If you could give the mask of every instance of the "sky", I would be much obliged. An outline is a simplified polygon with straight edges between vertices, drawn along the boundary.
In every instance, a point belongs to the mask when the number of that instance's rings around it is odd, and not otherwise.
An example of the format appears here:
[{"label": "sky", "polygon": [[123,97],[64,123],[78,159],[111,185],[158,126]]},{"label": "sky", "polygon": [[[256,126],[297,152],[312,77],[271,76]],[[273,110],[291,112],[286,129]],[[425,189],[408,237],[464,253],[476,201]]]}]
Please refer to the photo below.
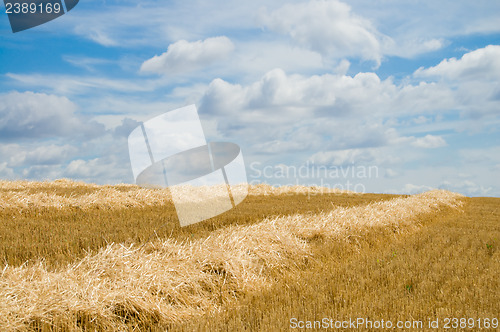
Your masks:
[{"label": "sky", "polygon": [[500,196],[500,2],[488,0],[464,1],[398,0],[228,1],[213,0],[173,1],[84,0],[63,16],[48,23],[13,34],[3,6],[0,21],[0,179],[51,180],[65,178],[101,184],[134,183],[127,142],[128,135],[141,123],[169,111],[192,104],[196,104],[207,141],[233,142],[241,147],[249,182],[276,185],[314,185],[365,192],[412,194],[436,188],[450,190],[470,196]]}]

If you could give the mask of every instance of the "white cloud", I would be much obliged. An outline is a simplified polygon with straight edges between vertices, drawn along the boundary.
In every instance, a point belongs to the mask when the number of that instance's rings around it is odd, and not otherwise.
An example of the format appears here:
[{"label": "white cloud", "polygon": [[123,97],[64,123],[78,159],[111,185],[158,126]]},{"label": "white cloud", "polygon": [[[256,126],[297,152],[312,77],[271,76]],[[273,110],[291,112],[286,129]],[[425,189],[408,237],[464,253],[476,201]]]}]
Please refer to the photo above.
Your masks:
[{"label": "white cloud", "polygon": [[97,183],[129,183],[133,182],[126,137],[122,135],[114,135],[108,134],[100,137],[89,138],[81,142],[59,138],[51,139],[49,144],[46,140],[24,140],[13,143],[0,144],[0,155],[2,159],[0,163],[0,178],[9,179],[23,178],[33,180],[52,180],[64,177]]},{"label": "white cloud", "polygon": [[104,91],[125,92],[143,92],[150,91],[160,85],[160,80],[135,80],[112,79],[105,77],[49,74],[23,74],[7,73],[6,76],[14,80],[14,84],[20,85],[23,87],[48,89],[50,92],[63,95],[82,94],[88,94],[89,91],[100,92]]},{"label": "white cloud", "polygon": [[[160,48],[167,44],[183,39],[188,40],[196,40],[233,31],[244,31],[245,38],[254,33],[257,23],[268,23],[274,13],[278,14],[284,12],[286,8],[298,9],[296,13],[290,10],[292,16],[271,23],[280,27],[278,23],[293,25],[296,17],[302,17],[308,14],[314,19],[313,5],[305,1],[289,0],[278,0],[272,1],[258,0],[246,2],[238,1],[195,0],[191,1],[159,3],[155,1],[146,0],[139,2],[129,1],[99,2],[97,9],[89,7],[78,9],[78,20],[60,19],[51,23],[50,28],[84,37],[107,47],[132,48],[154,47]],[[431,0],[423,0],[416,2],[403,2],[395,0],[350,0],[344,2],[330,1],[316,1],[316,7],[330,8],[333,14],[326,10],[319,13],[318,20],[309,21],[310,29],[315,29],[314,24],[324,24],[328,31],[317,29],[319,33],[311,36],[327,36],[332,26],[338,31],[350,30],[346,35],[372,44],[377,52],[375,56],[368,52],[368,59],[380,58],[384,54],[410,57],[438,49],[447,43],[447,39],[463,35],[493,33],[500,31],[500,24],[498,18],[499,6],[498,2],[489,0],[480,0],[468,3],[461,1],[442,0],[438,2]],[[256,22],[261,6],[268,6],[270,14],[265,13],[263,22]],[[346,38],[342,39],[337,38],[336,41],[347,41],[346,45],[355,44]],[[324,16],[336,18],[325,23]],[[303,43],[312,45],[315,41],[312,39]],[[326,48],[317,42],[316,49]],[[302,8],[308,9],[307,13],[299,13]],[[354,56],[364,56],[357,51]]]},{"label": "white cloud", "polygon": [[[222,2],[217,0],[197,0],[177,2],[173,1],[163,2],[144,0],[139,3],[135,1],[110,1],[100,2],[94,7],[78,8],[78,20],[58,20],[51,24],[58,31],[67,31],[86,38],[106,47],[130,48],[161,47],[169,43],[183,39],[188,40],[195,40],[204,38],[208,36],[219,35],[223,32],[255,28],[255,17],[259,7],[270,4],[265,0],[257,0],[249,2],[233,1]],[[272,5],[281,5],[285,0],[275,0]]]},{"label": "white cloud", "polygon": [[478,184],[473,181],[469,180],[464,180],[462,181],[457,181],[451,182],[449,181],[445,181],[439,185],[439,189],[443,189],[458,192],[462,192],[468,195],[473,196],[486,196],[491,195],[493,190],[494,190],[492,186],[486,187]]},{"label": "white cloud", "polygon": [[[483,130],[485,126],[494,126],[495,122],[498,122],[498,113],[500,98],[500,89],[498,84],[500,83],[500,45],[489,45],[489,46],[472,51],[465,54],[459,59],[453,58],[444,60],[436,66],[428,68],[419,68],[413,75],[418,78],[437,78],[437,85],[443,87],[448,87],[448,91],[452,92],[454,103],[453,107],[448,107],[448,109],[454,108],[460,111],[461,115],[469,121],[459,129],[471,132],[479,132]],[[489,121],[482,121],[487,117]]]},{"label": "white cloud", "polygon": [[192,42],[181,40],[170,45],[165,53],[145,61],[141,67],[141,72],[150,72],[164,74],[172,74],[191,71],[198,68],[223,60],[234,50],[234,46],[230,39],[224,36],[220,36]]},{"label": "white cloud", "polygon": [[484,117],[489,117],[488,123],[492,124],[498,112],[500,97],[500,89],[498,85],[500,82],[500,45],[489,45],[489,46],[472,51],[465,54],[459,59],[453,58],[445,59],[435,66],[427,68],[419,68],[413,75],[418,78],[438,78],[437,86],[443,87],[447,87],[448,91],[452,93],[454,101],[453,106],[451,104],[448,109],[454,108],[461,111],[461,115],[475,122],[468,123],[463,130],[480,132],[486,124],[485,122],[478,126],[478,120]]},{"label": "white cloud", "polygon": [[390,40],[383,45],[384,46],[382,50],[384,54],[393,56],[397,56],[405,58],[413,58],[419,55],[426,53],[435,51],[440,49],[444,47],[446,43],[443,39],[428,39],[420,37],[412,39],[404,38],[398,41]]},{"label": "white cloud", "polygon": [[80,25],[75,28],[75,33],[82,35],[86,35],[89,39],[101,45],[109,47],[114,46],[119,46],[119,42],[117,40],[110,36],[104,31],[100,30],[98,26],[94,27],[89,27]]},{"label": "white cloud", "polygon": [[10,149],[11,154],[9,162],[9,167],[14,167],[40,165],[54,165],[63,163],[69,158],[77,153],[78,149],[74,146],[68,145],[61,145],[52,144],[48,145],[44,145],[38,146],[32,149],[28,149],[20,145],[16,145],[15,149]]},{"label": "white cloud", "polygon": [[343,58],[333,70],[334,73],[340,75],[346,75],[349,69],[351,64],[348,60],[344,59]]},{"label": "white cloud", "polygon": [[324,1],[312,1],[295,4],[288,4],[270,13],[263,13],[261,18],[264,25],[270,29],[288,35],[300,45],[313,50],[327,57],[342,58],[348,56],[360,57],[369,60],[373,60],[379,65],[382,57],[381,44],[389,41],[388,37],[381,34],[377,31],[370,21],[352,13],[351,8],[346,4],[336,0]]},{"label": "white cloud", "polygon": [[[449,0],[408,2],[393,0],[312,1],[292,0],[239,2],[201,1],[159,3],[147,0],[139,2],[103,2],[90,9],[80,8],[78,20],[57,20],[49,27],[63,33],[73,33],[107,47],[116,47],[123,59],[90,58],[85,51],[61,57],[66,62],[100,74],[96,75],[45,74],[46,67],[35,72],[6,73],[5,85],[8,89],[35,90],[46,94],[22,93],[0,94],[0,137],[20,144],[0,144],[0,175],[7,177],[47,178],[68,176],[94,182],[120,182],[131,178],[125,137],[137,122],[187,104],[197,103],[208,135],[239,143],[247,160],[270,160],[275,164],[284,163],[297,164],[311,157],[324,164],[368,164],[386,167],[386,177],[375,188],[400,188],[408,182],[407,192],[445,186],[456,190],[499,195],[497,181],[500,164],[498,148],[488,150],[477,148],[456,151],[452,148],[468,138],[459,129],[470,133],[472,127],[490,140],[498,139],[500,89],[499,46],[493,45],[467,53],[460,59],[447,59],[428,68],[421,68],[401,82],[369,72],[347,74],[367,65],[356,60],[383,61],[382,75],[401,75],[419,60],[392,63],[388,56],[412,57],[439,49],[456,53],[461,34],[500,32],[497,1],[479,0],[469,4]],[[91,131],[103,132],[103,127],[83,119],[82,114],[90,114],[106,125],[107,135],[93,141]],[[166,75],[162,77],[136,77],[141,63],[143,70]],[[83,130],[89,134],[82,140],[68,140]],[[257,9],[264,5],[269,7],[259,18]],[[458,169],[472,176],[453,175]],[[440,160],[431,148],[446,147],[438,151]],[[445,170],[435,165],[450,162]],[[144,62],[145,54],[157,56]]]},{"label": "white cloud", "polygon": [[291,141],[279,140],[271,140],[273,141],[268,141],[261,143],[255,144],[252,148],[257,152],[261,154],[271,154],[293,152],[302,151],[307,148],[311,146],[311,142],[307,141],[300,141],[295,140]]},{"label": "white cloud", "polygon": [[385,54],[396,55],[406,57],[412,57],[427,51],[431,51],[438,48],[440,43],[445,46],[449,40],[457,40],[463,36],[492,34],[500,32],[500,20],[498,20],[498,12],[500,12],[500,3],[496,1],[484,0],[479,0],[471,2],[448,0],[435,1],[431,0],[408,1],[390,0],[349,0],[348,2],[354,12],[370,19],[377,27],[379,31],[390,36],[394,41],[390,48],[385,50]]},{"label": "white cloud", "polygon": [[311,159],[315,164],[320,165],[343,165],[360,164],[371,163],[376,160],[376,156],[373,152],[373,150],[367,149],[346,149],[348,150],[330,151],[322,151],[314,154]]},{"label": "white cloud", "polygon": [[457,80],[464,81],[469,80],[492,81],[499,81],[500,75],[500,45],[489,45],[489,46],[472,51],[463,55],[461,59],[452,58],[450,59],[445,59],[436,66],[425,69],[421,67],[413,74],[417,77],[430,77],[434,76],[441,77],[452,80]]},{"label": "white cloud", "polygon": [[276,68],[280,68],[287,72],[300,73],[315,73],[329,67],[324,58],[316,52],[284,42],[280,39],[276,38],[265,38],[261,39],[238,40],[234,55],[225,63],[224,68],[218,68],[217,74],[223,77],[231,75],[238,76],[240,81],[256,80],[262,76],[263,74]]},{"label": "white cloud", "polygon": [[389,80],[381,81],[375,73],[360,73],[355,76],[335,75],[329,74],[308,76],[296,75],[287,75],[282,69],[275,69],[265,74],[260,80],[246,86],[232,84],[220,79],[212,80],[202,100],[202,106],[208,111],[218,113],[230,113],[242,108],[259,109],[274,107],[276,111],[263,114],[268,120],[275,115],[286,113],[294,116],[304,115],[304,111],[311,115],[311,111],[320,108],[326,108],[331,109],[330,115],[337,113],[341,115],[352,112],[363,112],[372,113],[378,104],[389,105],[392,97],[397,91],[397,87]]},{"label": "white cloud", "polygon": [[[282,156],[295,154],[295,159],[309,151],[325,163],[345,163],[354,160],[392,166],[425,159],[429,156],[427,149],[446,147],[447,143],[443,137],[429,133],[443,130],[455,131],[454,125],[446,126],[447,121],[437,121],[441,114],[449,115],[459,106],[457,92],[443,83],[430,83],[422,82],[415,85],[408,83],[397,85],[390,79],[382,80],[374,73],[360,73],[354,76],[338,74],[328,74],[308,76],[286,74],[282,69],[274,69],[255,82],[244,85],[230,83],[219,78],[211,82],[199,103],[200,114],[206,119],[215,121],[217,125],[215,132],[226,134],[225,138],[239,138],[256,155]],[[419,123],[418,138],[410,135],[415,121]],[[383,147],[390,147],[385,150],[375,150]],[[478,105],[483,102],[478,98]],[[427,132],[424,126],[429,126]]]},{"label": "white cloud", "polygon": [[103,134],[103,126],[93,122],[86,122],[75,114],[77,106],[66,97],[62,97],[40,93],[14,91],[0,96],[0,139],[31,138],[56,137],[80,137],[88,135],[97,136]]},{"label": "white cloud", "polygon": [[[234,84],[218,79],[212,80],[200,102],[202,111],[207,113],[224,114],[233,114],[239,110],[248,110],[240,114],[242,120],[249,121],[260,119],[260,121],[289,123],[305,117],[325,117],[341,119],[354,119],[362,115],[367,122],[376,119],[396,118],[400,116],[418,116],[438,113],[459,107],[456,92],[444,84],[420,82],[416,85],[409,84],[395,85],[391,78],[381,80],[376,73],[368,72],[359,73],[354,76],[338,74],[328,74],[308,76],[300,75],[287,75],[282,69],[274,69],[263,75],[261,79],[248,85]],[[479,105],[484,102],[476,99]]]},{"label": "white cloud", "polygon": [[307,159],[318,165],[375,165],[390,168],[393,170],[399,168],[404,167],[405,163],[414,163],[425,158],[425,154],[419,152],[409,151],[407,142],[407,138],[401,137],[390,142],[374,147],[365,147],[345,149],[336,149],[333,143],[330,150],[324,149],[314,153]]},{"label": "white cloud", "polygon": [[97,176],[98,171],[97,166],[98,166],[99,158],[97,158],[90,160],[84,160],[80,159],[74,160],[70,162],[66,169],[66,174],[67,174],[73,177],[83,177],[87,178]]},{"label": "white cloud", "polygon": [[424,116],[421,116],[417,117],[412,120],[413,122],[414,123],[418,125],[421,124],[425,124],[430,122],[432,120],[429,118]]},{"label": "white cloud", "polygon": [[82,68],[88,71],[94,72],[96,71],[96,67],[100,66],[113,64],[114,62],[108,59],[80,56],[65,55],[61,58],[65,61],[76,67]]},{"label": "white cloud", "polygon": [[13,169],[9,167],[8,168],[7,162],[4,162],[0,163],[0,178],[3,179],[7,179],[12,180],[16,179],[16,175]]},{"label": "white cloud", "polygon": [[448,145],[447,144],[445,140],[440,136],[428,135],[424,136],[426,137],[416,138],[414,142],[410,144],[415,147],[428,149],[444,147]]},{"label": "white cloud", "polygon": [[62,174],[66,177],[95,183],[112,183],[133,182],[132,173],[129,162],[124,164],[122,159],[123,156],[116,154],[112,154],[110,155],[96,158],[88,160],[78,159],[72,161],[62,170]]}]

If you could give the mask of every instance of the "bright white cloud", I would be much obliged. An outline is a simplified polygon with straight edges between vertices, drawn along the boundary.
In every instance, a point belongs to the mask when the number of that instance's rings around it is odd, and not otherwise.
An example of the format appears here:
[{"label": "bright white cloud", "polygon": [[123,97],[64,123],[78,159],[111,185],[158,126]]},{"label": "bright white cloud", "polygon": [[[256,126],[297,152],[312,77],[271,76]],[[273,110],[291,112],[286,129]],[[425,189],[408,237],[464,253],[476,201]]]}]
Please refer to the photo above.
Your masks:
[{"label": "bright white cloud", "polygon": [[[369,72],[359,73],[354,76],[338,74],[328,74],[308,76],[300,75],[287,75],[281,68],[267,72],[260,80],[247,85],[233,84],[220,79],[213,80],[209,85],[201,101],[201,108],[208,113],[230,114],[243,109],[253,110],[254,117],[260,115],[262,121],[293,121],[300,116],[324,116],[342,118],[364,115],[366,119],[395,117],[412,115],[417,116],[439,112],[457,107],[456,94],[450,87],[442,84],[421,82],[416,85],[409,84],[397,85],[391,79],[381,80],[377,74]],[[242,115],[247,121],[248,112]],[[281,118],[286,113],[286,119]]]},{"label": "bright white cloud", "polygon": [[[441,187],[473,194],[500,194],[498,148],[482,149],[476,145],[498,139],[500,90],[499,45],[494,45],[470,51],[461,58],[438,59],[413,73],[407,71],[442,53],[451,56],[477,42],[472,35],[462,45],[460,36],[482,33],[479,45],[488,39],[494,44],[495,38],[484,34],[500,31],[499,2],[484,0],[467,3],[448,0],[403,2],[396,0],[278,0],[274,1],[256,0],[251,2],[202,0],[165,2],[128,0],[116,2],[100,2],[78,9],[78,20],[64,18],[38,28],[43,31],[54,30],[61,34],[74,34],[97,43],[97,54],[90,48],[65,50],[53,44],[54,60],[39,58],[45,65],[36,69],[11,67],[17,62],[5,61],[4,89],[32,90],[44,93],[0,93],[0,176],[41,179],[65,176],[95,182],[132,181],[126,143],[127,135],[140,121],[187,104],[197,103],[207,136],[239,143],[244,150],[245,160],[295,165],[314,159],[318,165],[376,165],[386,169],[383,181],[372,181],[371,191],[392,188],[412,192]],[[481,143],[478,136],[471,135],[470,150],[454,150],[473,133],[481,133]],[[381,64],[380,72],[355,72],[368,65]],[[141,64],[142,71],[164,75],[159,77],[137,76]],[[106,129],[84,118],[83,113],[106,125]],[[424,59],[417,55],[440,50]],[[399,61],[393,57],[412,58],[408,61]],[[87,136],[72,139],[83,132]],[[18,38],[9,42],[20,43]]]},{"label": "bright white cloud", "polygon": [[[460,59],[452,58],[441,61],[438,65],[428,68],[420,68],[413,74],[417,78],[437,78],[438,82],[433,84],[440,87],[447,87],[448,93],[452,95],[453,99],[453,103],[447,107],[449,109],[454,108],[461,111],[462,115],[472,119],[479,119],[486,116],[490,117],[490,121],[498,114],[500,95],[500,90],[498,86],[500,82],[500,45],[489,45],[489,46],[472,51],[465,54]],[[471,123],[466,126],[465,130],[472,130],[477,131],[482,130],[482,126],[477,127],[476,125]]]},{"label": "bright white cloud", "polygon": [[232,84],[220,79],[214,80],[209,86],[202,100],[202,106],[206,111],[218,113],[230,113],[242,108],[259,109],[274,107],[275,112],[266,112],[267,120],[271,119],[275,115],[286,113],[290,115],[303,115],[306,111],[310,116],[312,110],[326,108],[330,110],[330,115],[336,114],[340,115],[356,111],[372,113],[376,109],[376,105],[382,103],[387,107],[398,88],[389,80],[381,81],[375,73],[360,73],[354,76],[338,75],[329,74],[308,76],[298,75],[287,75],[282,69],[275,69],[265,74],[260,80],[246,86]]},{"label": "bright white cloud", "polygon": [[234,50],[234,46],[230,39],[224,36],[220,36],[192,42],[181,40],[170,45],[165,53],[145,61],[141,67],[141,72],[149,72],[163,74],[172,74],[191,71],[198,68],[223,60]]},{"label": "bright white cloud", "polygon": [[379,65],[382,57],[382,44],[390,42],[390,38],[379,33],[368,19],[363,18],[353,13],[348,4],[335,0],[312,0],[312,1],[295,4],[288,4],[270,13],[263,13],[262,18],[264,25],[270,29],[288,35],[300,45],[311,49],[327,57],[342,58],[348,56],[352,56],[374,61]]},{"label": "bright white cloud", "polygon": [[492,81],[500,81],[500,45],[489,45],[489,46],[472,51],[463,55],[461,59],[452,58],[450,59],[445,59],[436,66],[428,68],[420,68],[413,74],[417,77],[442,77],[451,80],[458,80],[465,81],[469,80]]},{"label": "bright white cloud", "polygon": [[[431,174],[424,183],[394,190],[398,192],[416,192],[445,184],[445,175],[453,175],[454,169],[441,170],[434,167],[424,170],[422,164],[434,165],[436,155],[430,149],[447,147],[456,135],[447,133],[447,138],[431,133],[445,130],[456,134],[457,127],[444,118],[449,116],[458,117],[452,113],[471,105],[484,106],[486,102],[482,94],[467,94],[446,81],[430,82],[409,80],[397,85],[390,79],[382,80],[374,73],[362,73],[352,76],[344,74],[302,75],[286,74],[283,70],[275,69],[267,73],[255,82],[246,84],[235,84],[219,79],[212,81],[201,101],[200,111],[206,115],[213,115],[218,125],[218,132],[243,140],[247,155],[258,160],[268,160],[268,164],[276,164],[283,160],[311,160],[317,165],[374,165],[389,169],[383,183],[372,179],[370,184],[374,188],[401,188],[402,181],[416,183],[427,174]],[[469,186],[453,187],[466,194],[487,193],[491,195],[494,191],[486,191]],[[406,170],[417,166],[421,172],[414,177]],[[491,168],[498,164],[497,160],[479,162]],[[412,129],[418,127],[419,136],[410,136]],[[485,180],[476,176],[471,181],[481,184]],[[443,156],[452,156],[453,152],[448,149],[443,150]],[[463,123],[470,127],[473,121],[464,121],[457,119],[457,123]],[[449,182],[458,184],[464,179],[452,178]],[[464,94],[469,100],[464,105]]]}]

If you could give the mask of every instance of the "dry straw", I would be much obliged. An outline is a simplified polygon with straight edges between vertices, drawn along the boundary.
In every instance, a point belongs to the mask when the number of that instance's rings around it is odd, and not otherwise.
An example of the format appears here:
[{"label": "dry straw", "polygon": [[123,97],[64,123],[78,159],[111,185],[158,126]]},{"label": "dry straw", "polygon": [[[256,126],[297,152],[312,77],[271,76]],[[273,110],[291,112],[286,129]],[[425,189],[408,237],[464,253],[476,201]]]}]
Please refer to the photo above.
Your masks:
[{"label": "dry straw", "polygon": [[[249,226],[233,226],[215,231],[207,238],[180,243],[170,239],[159,239],[141,247],[133,245],[112,244],[61,271],[48,271],[41,262],[38,266],[7,267],[0,273],[0,330],[24,329],[31,324],[45,324],[79,330],[82,325],[89,324],[98,329],[124,330],[133,322],[144,322],[148,324],[183,321],[193,316],[220,309],[223,305],[236,299],[239,293],[261,289],[271,284],[274,277],[286,270],[300,268],[304,259],[311,255],[311,247],[307,239],[320,235],[327,238],[337,239],[359,234],[373,227],[390,227],[400,231],[416,223],[422,214],[436,213],[443,207],[457,208],[462,204],[461,195],[443,191],[434,191],[405,198],[401,197],[357,207],[339,208],[317,214],[284,216],[267,219]],[[84,198],[93,204],[98,202],[96,198]]]},{"label": "dry straw", "polygon": [[[100,208],[105,209],[120,209],[131,207],[160,206],[172,203],[170,190],[165,188],[151,189],[142,188],[135,185],[129,185],[125,184],[113,186],[102,186],[63,179],[51,182],[19,181],[0,181],[0,210],[9,209],[23,210],[35,208],[56,208],[61,209],[71,207],[78,207],[82,209]],[[250,195],[308,194],[312,196],[327,193],[352,193],[346,191],[317,187],[296,186],[286,187],[274,187],[264,184],[250,186],[248,190]],[[201,187],[214,198],[221,197],[227,197],[227,186],[212,187]],[[200,194],[200,190],[189,186],[182,186],[182,191],[186,200],[196,200],[196,196]],[[239,193],[247,190],[247,186],[238,185],[232,188]]]}]

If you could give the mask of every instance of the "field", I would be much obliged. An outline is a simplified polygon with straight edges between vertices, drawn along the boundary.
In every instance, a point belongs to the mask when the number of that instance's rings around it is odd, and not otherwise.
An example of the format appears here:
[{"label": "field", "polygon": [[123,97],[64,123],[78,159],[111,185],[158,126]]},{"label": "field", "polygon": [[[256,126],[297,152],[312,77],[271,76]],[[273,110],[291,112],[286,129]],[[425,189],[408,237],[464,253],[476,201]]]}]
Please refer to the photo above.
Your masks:
[{"label": "field", "polygon": [[425,324],[439,319],[439,330],[447,318],[471,318],[466,322],[473,331],[485,319],[499,319],[500,298],[498,275],[500,268],[500,198],[468,198],[442,190],[411,196],[327,192],[320,189],[303,187],[273,188],[265,185],[253,186],[247,199],[234,209],[202,223],[180,228],[167,190],[142,189],[131,185],[99,186],[60,180],[53,182],[0,182],[0,330],[172,330],[275,331],[288,330],[294,322],[314,324],[326,317],[336,320],[347,320],[362,317],[377,321],[421,321]]}]

